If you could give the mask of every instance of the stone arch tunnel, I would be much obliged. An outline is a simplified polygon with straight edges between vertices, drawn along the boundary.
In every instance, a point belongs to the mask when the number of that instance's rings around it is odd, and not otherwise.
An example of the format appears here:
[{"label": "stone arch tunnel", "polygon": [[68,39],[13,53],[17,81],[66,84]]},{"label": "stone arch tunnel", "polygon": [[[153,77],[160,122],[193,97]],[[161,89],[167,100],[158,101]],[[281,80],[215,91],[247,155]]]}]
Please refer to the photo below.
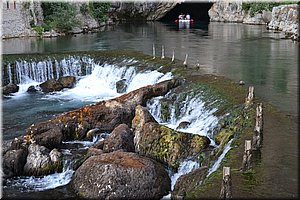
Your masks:
[{"label": "stone arch tunnel", "polygon": [[159,20],[161,21],[165,21],[165,22],[169,21],[173,21],[176,20],[181,13],[186,14],[190,14],[192,19],[199,21],[209,21],[209,18],[208,11],[211,7],[213,4],[214,3],[204,2],[206,3],[195,2],[192,2],[188,3],[179,3],[163,17]]}]

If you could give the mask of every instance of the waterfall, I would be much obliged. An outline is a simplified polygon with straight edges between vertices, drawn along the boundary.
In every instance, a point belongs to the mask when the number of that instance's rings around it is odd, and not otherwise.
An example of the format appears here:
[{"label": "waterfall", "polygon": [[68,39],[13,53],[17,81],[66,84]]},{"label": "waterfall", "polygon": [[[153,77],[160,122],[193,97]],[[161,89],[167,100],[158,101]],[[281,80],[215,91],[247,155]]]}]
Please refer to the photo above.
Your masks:
[{"label": "waterfall", "polygon": [[[212,139],[212,131],[219,121],[218,117],[217,117],[212,114],[218,110],[216,108],[210,109],[206,108],[203,101],[202,101],[200,96],[191,97],[187,96],[183,101],[179,101],[179,99],[172,101],[173,103],[168,104],[168,110],[170,118],[166,121],[162,121],[162,109],[161,102],[163,98],[161,97],[157,97],[148,102],[147,106],[150,112],[159,123],[162,123],[171,128],[176,129],[180,123],[186,121],[191,123],[185,128],[177,129],[183,132],[187,132],[201,135],[209,137],[211,141],[211,145],[216,145]],[[178,108],[177,102],[182,108]]]},{"label": "waterfall", "polygon": [[[20,60],[15,62],[15,70],[17,80],[16,81],[17,84],[24,84],[29,79],[40,83],[48,80],[56,78],[57,79],[62,76],[81,76],[82,74],[81,67],[87,59],[83,59],[83,63],[80,59],[70,56],[59,61],[55,59],[49,59],[41,61],[32,61]],[[12,77],[11,70],[8,75]]]}]

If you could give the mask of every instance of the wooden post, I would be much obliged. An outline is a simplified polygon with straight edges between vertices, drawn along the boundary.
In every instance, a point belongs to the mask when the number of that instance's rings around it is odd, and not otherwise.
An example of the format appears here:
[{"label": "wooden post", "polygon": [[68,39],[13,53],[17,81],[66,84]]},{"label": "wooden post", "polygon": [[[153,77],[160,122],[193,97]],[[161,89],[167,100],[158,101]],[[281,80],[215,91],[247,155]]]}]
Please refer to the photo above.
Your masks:
[{"label": "wooden post", "polygon": [[221,199],[227,199],[232,198],[232,187],[230,171],[230,167],[223,167],[223,177],[221,189],[220,196]]},{"label": "wooden post", "polygon": [[250,169],[251,168],[252,158],[251,140],[245,140],[245,148],[242,164],[242,171],[246,171]]},{"label": "wooden post", "polygon": [[173,49],[172,59],[171,62],[174,63],[175,57],[175,50]]},{"label": "wooden post", "polygon": [[248,105],[252,103],[254,96],[254,87],[253,86],[249,86],[248,93],[248,95],[245,100],[245,104]]},{"label": "wooden post", "polygon": [[153,59],[155,59],[155,45],[153,43]]},{"label": "wooden post", "polygon": [[165,58],[164,51],[164,46],[162,44],[162,54],[161,59],[164,59]]},{"label": "wooden post", "polygon": [[256,109],[256,121],[254,129],[253,142],[252,148],[256,150],[257,149],[261,147],[262,138],[263,126],[263,112],[262,103],[258,103]]},{"label": "wooden post", "polygon": [[186,54],[185,59],[183,63],[184,66],[187,67],[187,62],[188,54]]}]

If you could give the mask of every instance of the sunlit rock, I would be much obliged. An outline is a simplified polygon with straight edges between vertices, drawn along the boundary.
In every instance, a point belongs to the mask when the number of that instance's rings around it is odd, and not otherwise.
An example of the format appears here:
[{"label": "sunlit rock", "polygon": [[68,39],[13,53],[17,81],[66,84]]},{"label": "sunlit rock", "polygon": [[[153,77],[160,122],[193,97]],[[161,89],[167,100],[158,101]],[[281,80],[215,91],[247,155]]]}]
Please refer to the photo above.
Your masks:
[{"label": "sunlit rock", "polygon": [[153,160],[134,153],[116,151],[113,152],[91,157],[86,160],[76,171],[71,182],[71,186],[74,190],[81,198],[96,199],[159,199],[166,195],[170,189],[170,179],[164,167],[159,163]]}]

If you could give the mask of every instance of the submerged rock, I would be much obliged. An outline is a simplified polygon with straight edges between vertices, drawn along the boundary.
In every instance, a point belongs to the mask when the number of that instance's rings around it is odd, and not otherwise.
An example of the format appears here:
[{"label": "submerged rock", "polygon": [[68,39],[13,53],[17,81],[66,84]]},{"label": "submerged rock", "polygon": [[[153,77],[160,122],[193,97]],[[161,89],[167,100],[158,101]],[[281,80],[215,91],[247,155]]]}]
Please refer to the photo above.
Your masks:
[{"label": "submerged rock", "polygon": [[187,121],[184,121],[180,122],[181,123],[177,126],[176,130],[180,129],[184,129],[188,127],[191,123]]},{"label": "submerged rock", "polygon": [[134,152],[135,150],[133,139],[134,137],[133,133],[126,124],[120,124],[120,125],[116,127],[108,138],[104,140],[103,149],[103,150],[105,153],[120,150],[128,152]]},{"label": "submerged rock", "polygon": [[206,166],[199,168],[187,174],[183,175],[180,177],[178,179],[171,194],[172,199],[177,199],[181,198],[184,199],[186,193],[190,193],[189,192],[194,190],[196,187],[201,185],[204,179],[205,179],[208,172],[208,167]]},{"label": "submerged rock", "polygon": [[117,151],[115,152],[89,157],[77,170],[71,182],[71,186],[81,198],[98,199],[159,199],[166,195],[170,189],[170,178],[162,165],[155,161],[145,157],[133,153]]},{"label": "submerged rock", "polygon": [[116,87],[117,93],[122,93],[126,92],[127,87],[126,83],[126,79],[123,79],[116,82]]},{"label": "submerged rock", "polygon": [[33,86],[30,86],[27,90],[28,93],[33,93],[38,91],[35,86],[31,85]]},{"label": "submerged rock", "polygon": [[9,94],[18,92],[19,88],[19,86],[15,84],[11,83],[7,84],[9,85],[3,86],[2,91],[3,89],[3,95],[9,95]]},{"label": "submerged rock", "polygon": [[189,157],[198,155],[202,151],[209,146],[210,142],[209,138],[205,136],[196,135],[189,133],[185,133],[174,130],[165,126],[152,121],[148,116],[151,115],[149,112],[140,106],[137,106],[132,126],[134,127],[135,138],[134,138],[136,150],[138,152],[142,155],[145,155],[167,164],[171,167],[177,170],[179,166],[179,163]]}]

